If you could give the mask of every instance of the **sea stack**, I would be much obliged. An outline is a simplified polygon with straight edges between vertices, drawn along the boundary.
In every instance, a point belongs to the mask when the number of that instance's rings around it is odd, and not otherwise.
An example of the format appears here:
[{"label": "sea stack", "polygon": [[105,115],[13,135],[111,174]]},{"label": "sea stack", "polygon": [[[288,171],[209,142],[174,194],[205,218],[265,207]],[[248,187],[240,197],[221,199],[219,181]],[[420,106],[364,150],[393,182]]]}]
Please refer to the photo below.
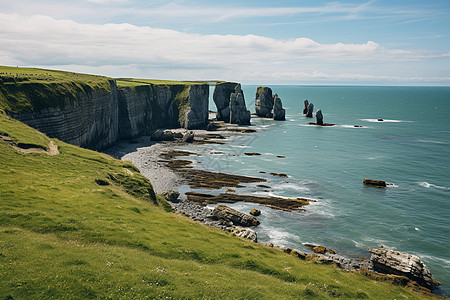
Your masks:
[{"label": "sea stack", "polygon": [[308,106],[308,108],[307,112],[306,117],[312,118],[313,117],[313,113],[314,105],[311,103],[309,103]]},{"label": "sea stack", "polygon": [[307,114],[308,110],[309,101],[308,100],[304,100],[304,105],[303,114]]},{"label": "sea stack", "polygon": [[230,121],[230,106],[229,108],[231,94],[234,93],[238,83],[230,82],[222,82],[216,84],[213,95],[213,100],[216,105],[217,111],[216,117],[218,121],[223,121],[229,123]]},{"label": "sea stack", "polygon": [[230,110],[230,123],[234,124],[243,125],[250,125],[250,121],[251,115],[249,110],[247,110],[246,106],[243,92],[239,83],[235,89],[234,94],[233,92],[230,96],[229,106]]},{"label": "sea stack", "polygon": [[319,125],[323,125],[323,115],[321,111],[321,109],[320,109],[316,111],[316,124]]},{"label": "sea stack", "polygon": [[257,116],[262,117],[271,118],[273,117],[272,110],[274,106],[274,101],[271,88],[267,87],[258,87],[256,92],[255,103],[255,109]]},{"label": "sea stack", "polygon": [[276,120],[285,120],[285,109],[282,108],[282,104],[281,100],[276,93],[273,97],[274,101],[274,105],[273,110],[274,111],[273,115],[273,119]]}]

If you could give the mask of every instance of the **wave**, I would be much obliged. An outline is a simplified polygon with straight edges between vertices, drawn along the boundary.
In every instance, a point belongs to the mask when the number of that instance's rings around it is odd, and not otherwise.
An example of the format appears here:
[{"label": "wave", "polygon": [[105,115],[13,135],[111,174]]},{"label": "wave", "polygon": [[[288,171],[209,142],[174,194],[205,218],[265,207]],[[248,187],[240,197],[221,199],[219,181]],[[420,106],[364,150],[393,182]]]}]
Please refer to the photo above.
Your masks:
[{"label": "wave", "polygon": [[336,125],[337,127],[348,128],[372,128],[370,127],[365,126],[353,125],[349,125],[343,124],[345,125]]},{"label": "wave", "polygon": [[418,142],[427,143],[442,144],[447,144],[449,143],[441,141],[429,140],[417,140]]},{"label": "wave", "polygon": [[386,119],[381,119],[384,121],[379,121],[379,119],[359,119],[362,121],[368,122],[389,123],[396,123],[405,122],[410,123],[415,121],[400,120]]},{"label": "wave", "polygon": [[450,188],[446,187],[440,186],[426,182],[418,182],[417,184],[423,187],[428,188],[434,188],[446,190],[450,190]]},{"label": "wave", "polygon": [[287,189],[304,192],[309,190],[306,186],[302,186],[294,183],[284,183],[282,184],[278,184],[280,185],[273,186],[273,189],[279,190],[283,190]]},{"label": "wave", "polygon": [[258,231],[268,236],[270,241],[276,245],[283,247],[288,245],[290,239],[291,240],[299,240],[299,237],[296,235],[282,230],[281,231],[279,227],[265,226],[259,226]]}]

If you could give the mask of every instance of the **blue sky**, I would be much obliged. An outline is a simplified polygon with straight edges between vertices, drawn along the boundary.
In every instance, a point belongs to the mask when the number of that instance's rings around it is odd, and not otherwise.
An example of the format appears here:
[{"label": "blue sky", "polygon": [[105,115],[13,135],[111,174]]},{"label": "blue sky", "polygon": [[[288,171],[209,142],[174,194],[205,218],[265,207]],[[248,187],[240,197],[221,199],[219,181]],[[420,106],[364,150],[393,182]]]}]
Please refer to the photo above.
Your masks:
[{"label": "blue sky", "polygon": [[366,1],[184,1],[86,0],[73,1],[27,0],[0,1],[0,64],[52,68],[99,74],[116,77],[138,77],[185,80],[204,79],[234,80],[247,84],[343,84],[368,85],[450,85],[450,0]]}]

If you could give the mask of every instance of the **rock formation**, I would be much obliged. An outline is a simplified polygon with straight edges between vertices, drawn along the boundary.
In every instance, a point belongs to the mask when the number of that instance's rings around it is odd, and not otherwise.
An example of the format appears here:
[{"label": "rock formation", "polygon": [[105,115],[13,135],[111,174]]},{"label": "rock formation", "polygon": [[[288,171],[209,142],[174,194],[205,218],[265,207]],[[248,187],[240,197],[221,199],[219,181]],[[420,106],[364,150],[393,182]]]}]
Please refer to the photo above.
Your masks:
[{"label": "rock formation", "polygon": [[183,142],[192,143],[194,140],[194,133],[191,131],[186,132],[183,136],[182,139]]},{"label": "rock formation", "polygon": [[282,108],[282,104],[281,100],[276,93],[273,97],[274,99],[274,104],[273,111],[274,111],[273,115],[273,119],[276,120],[285,120],[285,109]]},{"label": "rock formation", "polygon": [[321,109],[320,109],[316,111],[316,123],[317,125],[321,125],[325,124],[323,122],[323,115],[321,111]]},{"label": "rock formation", "polygon": [[249,215],[257,216],[261,215],[261,211],[257,209],[252,209],[249,213],[251,214]]},{"label": "rock formation", "polygon": [[311,103],[309,103],[308,106],[306,117],[312,118],[313,117],[313,113],[314,105]]},{"label": "rock formation", "polygon": [[386,182],[381,180],[371,179],[364,179],[363,182],[363,184],[370,185],[377,187],[386,187]]},{"label": "rock formation", "polygon": [[389,250],[381,248],[382,249],[368,249],[371,253],[371,257],[370,259],[373,264],[373,268],[376,272],[405,276],[415,281],[421,285],[431,289],[434,286],[439,284],[438,282],[433,280],[430,272],[427,266],[421,261],[419,257],[403,252]]},{"label": "rock formation", "polygon": [[257,235],[255,231],[249,228],[244,228],[237,226],[238,227],[234,227],[231,231],[232,232],[237,236],[247,239],[251,240],[251,241],[256,243],[258,242],[257,237]]},{"label": "rock formation", "polygon": [[308,100],[304,100],[304,105],[303,114],[307,114],[308,110],[309,101]]},{"label": "rock formation", "polygon": [[230,106],[229,108],[231,94],[234,93],[238,83],[228,82],[222,82],[216,84],[213,95],[213,100],[217,108],[217,112],[216,117],[218,121],[223,121],[229,123],[230,121]]},{"label": "rock formation", "polygon": [[244,95],[240,84],[231,82],[224,82],[222,83],[217,83],[215,89],[214,88],[213,100],[216,105],[217,111],[216,117],[218,121],[223,121],[227,123],[231,123],[241,125],[250,125],[250,120],[251,116],[250,112],[246,107]]},{"label": "rock formation", "polygon": [[257,219],[249,215],[240,212],[224,205],[218,205],[213,211],[213,215],[220,219],[230,222],[232,222],[234,225],[247,227],[260,225],[260,223]]},{"label": "rock formation", "polygon": [[230,123],[234,124],[243,125],[250,125],[251,114],[249,110],[247,110],[246,106],[243,92],[239,83],[235,89],[235,90],[230,96],[229,104],[230,116]]},{"label": "rock formation", "polygon": [[180,194],[178,191],[174,190],[170,190],[168,191],[163,193],[162,196],[168,201],[173,203],[177,203],[180,202],[179,196]]},{"label": "rock formation", "polygon": [[[66,89],[64,83],[54,83],[54,90],[61,93],[55,96],[60,103],[51,107],[38,107],[30,111],[14,113],[6,112],[11,116],[28,125],[35,128],[51,137],[57,138],[68,143],[95,150],[100,150],[113,145],[120,139],[130,139],[151,133],[157,128],[170,127],[168,128],[182,127],[190,129],[206,127],[208,120],[209,84],[172,84],[164,85],[145,83],[132,88],[125,86],[117,87],[115,80],[110,79],[108,87],[89,89],[80,89],[76,95],[65,94]],[[41,88],[38,84],[22,87],[28,93],[31,100],[36,103],[45,102],[39,98],[47,96],[39,92]],[[6,90],[19,87],[10,84],[2,86]]]},{"label": "rock formation", "polygon": [[271,88],[267,87],[258,87],[256,93],[255,104],[255,108],[256,114],[260,117],[272,118],[273,114],[272,115],[272,110],[274,106],[274,99],[272,95],[272,91]]}]

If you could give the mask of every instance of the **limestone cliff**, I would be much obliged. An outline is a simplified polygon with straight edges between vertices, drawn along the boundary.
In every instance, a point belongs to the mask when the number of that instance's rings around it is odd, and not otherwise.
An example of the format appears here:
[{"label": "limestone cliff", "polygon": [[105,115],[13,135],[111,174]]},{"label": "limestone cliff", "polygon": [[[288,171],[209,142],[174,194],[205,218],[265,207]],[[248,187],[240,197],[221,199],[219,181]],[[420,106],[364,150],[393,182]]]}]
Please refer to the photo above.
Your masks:
[{"label": "limestone cliff", "polygon": [[208,121],[209,85],[197,83],[180,82],[167,82],[159,83],[118,80],[99,76],[81,75],[63,72],[63,77],[50,76],[33,78],[4,77],[0,78],[0,108],[13,117],[45,133],[50,137],[54,137],[69,143],[94,150],[104,149],[114,144],[120,139],[132,138],[147,134],[157,128],[170,128],[183,127],[188,129],[205,128]]}]

